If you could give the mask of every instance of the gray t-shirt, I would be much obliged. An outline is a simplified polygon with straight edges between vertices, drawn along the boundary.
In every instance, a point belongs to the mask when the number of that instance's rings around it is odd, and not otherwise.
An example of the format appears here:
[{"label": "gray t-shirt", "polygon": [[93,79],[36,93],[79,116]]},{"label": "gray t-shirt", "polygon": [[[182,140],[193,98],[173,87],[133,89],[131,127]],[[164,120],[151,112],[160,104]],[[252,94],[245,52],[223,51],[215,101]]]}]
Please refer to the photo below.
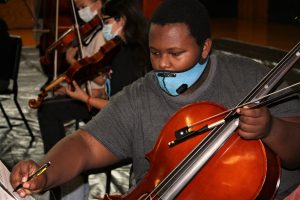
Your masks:
[{"label": "gray t-shirt", "polygon": [[[174,113],[184,106],[193,102],[210,101],[215,102],[228,108],[234,107],[248,94],[267,72],[267,68],[252,60],[237,56],[225,55],[219,52],[216,52],[210,56],[210,66],[208,76],[204,83],[197,90],[191,94],[182,96],[172,97],[161,90],[153,72],[149,72],[145,77],[141,78],[112,97],[108,105],[91,120],[83,129],[95,136],[103,144],[112,152],[121,159],[128,158],[132,158],[135,177],[137,181],[141,180],[149,167],[149,162],[144,157],[153,147],[161,130],[170,117]],[[289,116],[300,116],[300,105],[299,101],[292,101],[294,102],[282,103],[270,109],[274,115],[282,117]],[[291,176],[299,183],[300,177],[299,171],[295,171]],[[285,191],[292,186],[295,182],[285,185],[285,180],[283,177],[282,182]]]}]

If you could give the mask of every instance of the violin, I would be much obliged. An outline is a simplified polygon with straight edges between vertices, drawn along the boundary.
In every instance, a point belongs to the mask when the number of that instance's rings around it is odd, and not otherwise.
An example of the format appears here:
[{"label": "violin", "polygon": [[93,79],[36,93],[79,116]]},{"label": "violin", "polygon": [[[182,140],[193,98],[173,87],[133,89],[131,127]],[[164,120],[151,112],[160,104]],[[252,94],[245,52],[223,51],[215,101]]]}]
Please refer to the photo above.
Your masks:
[{"label": "violin", "polygon": [[122,43],[123,43],[122,39],[117,36],[111,40],[107,41],[100,49],[97,53],[90,57],[82,58],[84,59],[79,60],[69,67],[64,73],[60,75],[54,80],[49,84],[43,88],[37,99],[30,99],[28,103],[30,108],[38,108],[41,104],[48,93],[51,90],[65,80],[68,84],[72,84],[73,79],[80,85],[84,83],[89,80],[92,80],[98,76],[103,73],[108,73],[110,70],[110,65],[113,58],[119,51]]},{"label": "violin", "polygon": [[[51,52],[55,49],[60,50],[58,51],[63,52],[68,48],[72,46],[76,46],[77,44],[76,34],[74,28],[74,26],[66,31],[53,43],[46,49],[46,51],[45,55],[40,58],[40,62],[45,65],[51,64],[50,63],[49,58],[50,52]],[[79,31],[83,41],[82,41],[85,46],[88,45],[88,41],[90,41],[97,32],[103,28],[103,24],[101,19],[97,14],[93,19],[86,23],[81,26],[80,25]]]},{"label": "violin", "polygon": [[[243,140],[235,131],[238,126],[238,120],[236,111],[232,110],[228,115],[217,115],[225,111],[224,107],[212,102],[196,102],[188,105],[179,110],[170,118],[161,131],[153,149],[146,156],[150,163],[150,167],[144,178],[140,182],[129,194],[121,196],[113,196],[105,195],[104,200],[149,200],[156,199],[171,200],[175,199],[182,200],[190,199],[205,200],[221,200],[225,199],[244,200],[253,200],[255,199],[266,200],[274,199],[280,182],[280,162],[278,156],[259,140]],[[248,102],[254,101],[269,93],[300,58],[300,41],[253,89],[238,105],[242,105]],[[225,123],[214,128],[212,131],[198,134],[194,137],[173,146],[169,142],[174,141],[183,135],[192,133],[200,130],[207,125],[203,123],[205,118],[208,125],[225,118]],[[216,115],[218,118],[209,118]]]}]

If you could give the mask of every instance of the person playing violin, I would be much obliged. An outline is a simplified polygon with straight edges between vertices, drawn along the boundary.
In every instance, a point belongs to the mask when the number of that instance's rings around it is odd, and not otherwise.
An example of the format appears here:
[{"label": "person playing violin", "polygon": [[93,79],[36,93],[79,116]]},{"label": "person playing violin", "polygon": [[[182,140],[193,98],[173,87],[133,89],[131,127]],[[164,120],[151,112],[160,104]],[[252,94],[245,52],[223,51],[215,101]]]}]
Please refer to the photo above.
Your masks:
[{"label": "person playing violin", "polygon": [[[234,107],[258,82],[269,71],[264,66],[248,58],[212,50],[211,34],[208,15],[204,6],[197,0],[164,0],[151,17],[149,33],[149,42],[150,56],[153,70],[110,98],[109,104],[82,128],[63,139],[51,149],[49,153],[38,163],[28,160],[19,162],[13,169],[11,175],[11,183],[14,188],[31,174],[29,169],[34,169],[49,161],[55,163],[45,174],[23,184],[23,188],[17,191],[20,196],[42,191],[61,184],[85,170],[107,166],[127,158],[132,158],[134,175],[137,184],[143,179],[150,165],[145,156],[153,147],[161,130],[169,118],[179,109],[188,104],[201,101],[213,101],[230,108]],[[243,138],[247,140],[255,140],[260,139],[279,156],[283,168],[296,171],[288,171],[282,170],[281,187],[277,195],[278,200],[285,197],[292,188],[297,186],[299,179],[300,157],[300,104],[299,99],[293,99],[271,107],[259,107],[250,109],[246,107],[239,108],[237,111],[239,115],[239,125],[236,131]]]},{"label": "person playing violin", "polygon": [[[103,31],[99,31],[90,42],[88,46],[84,46],[82,50],[85,57],[89,57],[98,52],[101,46],[107,41],[118,35],[124,42],[121,49],[113,59],[111,66],[111,72],[108,74],[102,74],[90,82],[91,88],[91,94],[88,93],[75,82],[73,82],[74,90],[69,86],[62,87],[55,92],[56,96],[46,99],[38,110],[38,119],[44,146],[44,150],[46,154],[61,138],[65,137],[65,130],[64,123],[74,119],[86,122],[101,109],[106,106],[110,95],[113,95],[127,85],[146,73],[150,65],[147,58],[148,54],[146,46],[146,28],[146,22],[137,4],[127,0],[123,0],[119,2],[115,1],[107,1],[101,13],[102,3],[100,0],[75,0],[76,5],[79,10],[78,13],[80,17],[84,22],[88,22],[97,14],[102,17],[103,12],[104,24]],[[66,51],[67,60],[71,65],[77,62],[77,57],[78,47],[71,47]]]},{"label": "person playing violin", "polygon": [[[91,118],[91,113],[88,109],[86,105],[86,101],[77,101],[80,99],[73,98],[66,91],[66,87],[61,87],[55,91],[55,96],[51,98],[46,99],[41,106],[38,111],[38,119],[42,136],[44,143],[44,149],[45,153],[49,151],[52,146],[60,139],[64,136],[65,133],[63,125],[63,122],[73,119],[87,119]],[[102,2],[99,0],[76,0],[75,2],[78,9],[78,13],[80,17],[84,22],[88,22],[96,15],[101,15]],[[105,42],[103,36],[102,31],[99,31],[92,39],[88,46],[83,46],[82,50],[85,57],[89,57],[96,53]],[[99,77],[95,81],[91,81],[91,95],[95,97],[99,96],[102,92],[102,98],[106,98],[106,94],[103,94],[104,87],[105,83],[104,77],[102,77],[102,81]],[[66,58],[70,65],[74,64],[77,60],[76,55],[77,50],[78,52],[78,47],[72,47],[66,50]],[[54,108],[58,110],[62,110],[66,105],[69,106],[67,114],[65,111],[55,113],[51,112]],[[68,98],[64,95],[68,95],[70,98]],[[64,112],[66,115],[65,117]]]},{"label": "person playing violin", "polygon": [[[92,117],[94,110],[89,110],[89,109],[84,101],[80,101],[67,93],[66,87],[61,87],[55,91],[53,97],[46,99],[38,110],[38,120],[44,147],[44,152],[47,153],[55,143],[65,136],[65,132],[64,123],[73,119],[87,121]],[[88,188],[87,184],[80,184],[84,181],[82,175],[60,188],[59,187],[53,188],[49,199],[72,199],[73,194],[74,195],[81,199],[87,199]],[[78,15],[83,22],[87,23],[97,15],[101,16],[102,0],[76,0],[75,4],[78,9]],[[82,56],[86,57],[91,56],[96,53],[105,42],[102,31],[98,31],[90,40],[89,44],[86,46],[82,46]],[[108,98],[105,92],[105,76],[103,75],[95,79],[94,81],[90,81],[87,89],[93,97],[97,97],[104,100]],[[66,50],[66,60],[71,65],[77,61],[77,55],[78,47],[71,47]],[[79,90],[84,94],[86,94],[83,90]],[[61,189],[63,188],[69,188],[67,189]]]}]

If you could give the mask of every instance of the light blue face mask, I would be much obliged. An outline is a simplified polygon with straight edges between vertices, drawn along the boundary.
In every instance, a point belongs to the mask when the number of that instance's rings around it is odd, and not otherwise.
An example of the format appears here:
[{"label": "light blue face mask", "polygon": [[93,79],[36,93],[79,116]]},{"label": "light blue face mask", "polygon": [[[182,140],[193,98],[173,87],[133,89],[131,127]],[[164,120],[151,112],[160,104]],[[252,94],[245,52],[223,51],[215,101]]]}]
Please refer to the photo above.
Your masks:
[{"label": "light blue face mask", "polygon": [[115,33],[112,33],[112,24],[106,24],[103,26],[102,33],[103,31],[103,36],[106,41],[108,41],[114,38],[116,35]]},{"label": "light blue face mask", "polygon": [[207,64],[207,60],[204,64],[200,64],[199,62],[188,70],[182,72],[164,71],[156,71],[155,73],[160,86],[166,93],[172,96],[178,96],[178,95],[183,93],[184,92],[194,84],[199,78],[203,72]]}]

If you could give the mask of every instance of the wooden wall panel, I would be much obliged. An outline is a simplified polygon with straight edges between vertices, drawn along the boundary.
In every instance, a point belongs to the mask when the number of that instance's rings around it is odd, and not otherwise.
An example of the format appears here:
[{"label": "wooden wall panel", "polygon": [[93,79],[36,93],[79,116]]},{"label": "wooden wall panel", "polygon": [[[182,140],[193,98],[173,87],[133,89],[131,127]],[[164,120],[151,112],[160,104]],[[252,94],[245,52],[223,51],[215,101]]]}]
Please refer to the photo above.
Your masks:
[{"label": "wooden wall panel", "polygon": [[[8,2],[3,4],[0,4],[0,18],[4,19],[7,22],[9,29],[23,29],[32,28],[33,26],[33,20],[31,14],[31,13],[25,3],[24,0],[8,0]],[[25,0],[28,4],[29,5],[31,10],[34,10],[34,0]]]},{"label": "wooden wall panel", "polygon": [[239,0],[238,3],[238,17],[239,19],[256,21],[261,22],[268,22],[268,0]]}]

